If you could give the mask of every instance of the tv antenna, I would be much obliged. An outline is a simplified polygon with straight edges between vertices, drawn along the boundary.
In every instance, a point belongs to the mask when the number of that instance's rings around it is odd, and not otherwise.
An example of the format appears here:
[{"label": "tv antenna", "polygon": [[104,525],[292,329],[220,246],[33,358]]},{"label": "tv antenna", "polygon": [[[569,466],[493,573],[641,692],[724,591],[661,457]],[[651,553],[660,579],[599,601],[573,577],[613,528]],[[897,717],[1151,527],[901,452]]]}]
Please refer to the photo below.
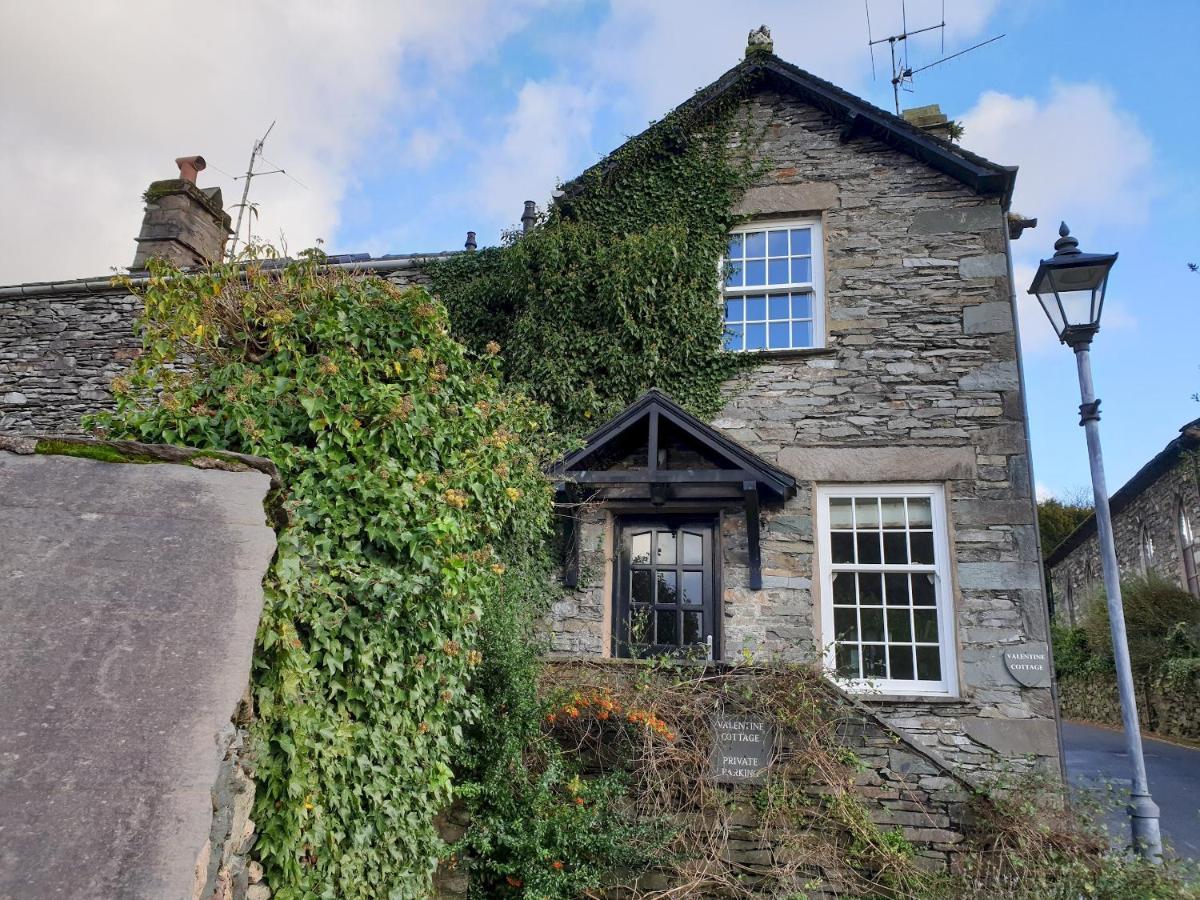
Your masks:
[{"label": "tv antenna", "polygon": [[909,31],[907,27],[906,0],[901,0],[902,28],[900,33],[877,39],[873,38],[870,19],[869,0],[864,0],[868,27],[868,45],[871,55],[873,78],[875,73],[874,45],[889,43],[895,110],[896,116],[901,115],[899,94],[902,88],[911,92],[911,88],[903,88],[906,83],[911,84],[914,75],[997,41],[1006,35],[1001,34],[915,69],[909,65],[908,42],[911,37],[936,30],[941,32],[941,52],[944,54],[945,4],[943,0],[941,21],[937,24]]},{"label": "tv antenna", "polygon": [[[256,172],[254,168],[257,161],[261,159],[269,165],[276,165],[264,157],[262,152],[267,138],[277,122],[273,121],[263,136],[254,143],[246,174],[242,176],[236,176],[233,180],[245,180],[241,201],[237,206],[239,211],[234,231],[228,251],[227,257],[230,261],[235,257],[236,249],[240,236],[242,222],[245,213],[249,207],[248,198],[252,178],[274,174],[284,174],[303,188],[305,185],[291,175],[283,167],[277,167],[269,171],[260,171]],[[249,233],[245,242],[249,243]]]}]

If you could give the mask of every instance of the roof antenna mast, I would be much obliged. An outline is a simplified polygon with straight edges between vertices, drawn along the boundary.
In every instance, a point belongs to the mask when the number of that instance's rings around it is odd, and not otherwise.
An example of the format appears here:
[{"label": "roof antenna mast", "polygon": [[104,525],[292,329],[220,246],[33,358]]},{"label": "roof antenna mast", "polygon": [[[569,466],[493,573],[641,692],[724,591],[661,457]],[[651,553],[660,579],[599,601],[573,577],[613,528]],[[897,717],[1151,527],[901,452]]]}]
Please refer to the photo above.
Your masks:
[{"label": "roof antenna mast", "polygon": [[[262,171],[256,172],[254,168],[257,161],[261,159],[265,161],[270,165],[276,165],[265,159],[262,152],[266,140],[277,122],[273,121],[261,138],[255,141],[252,151],[246,174],[242,176],[236,176],[234,180],[245,180],[241,202],[237,204],[238,214],[235,227],[227,254],[227,260],[235,259],[237,245],[240,238],[243,219],[245,213],[250,206],[248,199],[251,182],[255,177],[281,173],[286,175],[302,187],[306,187],[281,167],[277,167],[269,171]],[[246,243],[249,244],[249,223]]]},{"label": "roof antenna mast", "polygon": [[[942,52],[944,52],[945,5],[943,0],[941,22],[911,31],[907,30],[906,0],[901,0],[902,28],[900,33],[877,39],[873,38],[870,19],[869,0],[864,0],[867,15],[868,33],[868,45],[871,56],[873,77],[875,72],[874,45],[889,43],[895,110],[897,116],[901,115],[899,93],[906,83],[911,84],[914,75],[1001,39],[1004,34],[994,37],[915,69],[908,64],[908,39],[914,36],[936,30],[941,30]],[[901,45],[898,59],[897,44]]]}]

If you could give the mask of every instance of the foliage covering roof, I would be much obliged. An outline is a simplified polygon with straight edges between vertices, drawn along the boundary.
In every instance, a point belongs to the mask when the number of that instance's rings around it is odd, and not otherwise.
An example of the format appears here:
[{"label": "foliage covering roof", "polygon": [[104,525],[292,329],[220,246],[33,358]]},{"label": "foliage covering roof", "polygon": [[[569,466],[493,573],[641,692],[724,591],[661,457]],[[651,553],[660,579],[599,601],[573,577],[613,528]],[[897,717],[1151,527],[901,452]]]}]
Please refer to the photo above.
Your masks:
[{"label": "foliage covering roof", "polygon": [[[873,137],[956,179],[980,195],[999,196],[1005,209],[1010,205],[1017,167],[994,163],[951,142],[936,136],[768,52],[757,50],[678,107],[667,118],[703,118],[705,111],[733,92],[773,90],[796,97],[828,114],[843,124],[841,139],[846,142],[860,136]],[[589,176],[601,175],[617,164],[619,154],[615,151],[562,187],[567,198],[583,190]],[[646,130],[651,131],[663,124],[663,120]]]}]

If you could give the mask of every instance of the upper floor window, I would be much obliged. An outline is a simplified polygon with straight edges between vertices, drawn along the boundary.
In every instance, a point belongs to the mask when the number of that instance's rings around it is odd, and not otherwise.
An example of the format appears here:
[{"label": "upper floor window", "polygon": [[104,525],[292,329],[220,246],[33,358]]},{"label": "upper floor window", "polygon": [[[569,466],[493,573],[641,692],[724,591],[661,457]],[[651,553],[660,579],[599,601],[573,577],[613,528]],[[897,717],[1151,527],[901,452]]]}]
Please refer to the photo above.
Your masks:
[{"label": "upper floor window", "polygon": [[1181,499],[1178,505],[1178,524],[1180,547],[1186,587],[1193,596],[1200,598],[1200,545],[1196,541],[1188,513]]},{"label": "upper floor window", "polygon": [[822,346],[824,334],[823,306],[822,238],[820,220],[793,221],[750,224],[731,231],[727,254],[723,261],[726,338],[725,349],[732,351],[766,351],[808,349]]},{"label": "upper floor window", "polygon": [[821,562],[822,632],[827,664],[850,688],[878,688],[888,692],[918,694],[954,694],[953,608],[949,583],[949,556],[942,489],[931,485],[888,486],[875,485],[858,487],[841,486],[818,489],[818,539]]}]

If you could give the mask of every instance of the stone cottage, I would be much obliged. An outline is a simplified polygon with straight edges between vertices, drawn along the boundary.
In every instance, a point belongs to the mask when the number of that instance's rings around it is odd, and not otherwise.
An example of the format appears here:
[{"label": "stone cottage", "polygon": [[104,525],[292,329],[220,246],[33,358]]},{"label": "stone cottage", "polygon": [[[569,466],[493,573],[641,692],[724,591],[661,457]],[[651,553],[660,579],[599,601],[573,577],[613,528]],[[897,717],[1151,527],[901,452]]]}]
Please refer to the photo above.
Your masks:
[{"label": "stone cottage", "polygon": [[[1200,546],[1196,530],[1200,522],[1200,418],[1182,426],[1178,435],[1109,498],[1118,563],[1122,576],[1154,573],[1174,582],[1200,600]],[[1062,624],[1074,626],[1080,621],[1086,599],[1103,588],[1095,517],[1089,517],[1048,555],[1046,563],[1054,616]]]},{"label": "stone cottage", "polygon": [[[699,421],[657,390],[648,392],[555,469],[561,502],[571,518],[563,593],[547,626],[555,655],[600,658],[668,652],[726,661],[743,659],[817,661],[888,724],[962,773],[1003,771],[1028,763],[1061,772],[1008,242],[1030,223],[1008,214],[1016,169],[990,162],[938,136],[943,119],[926,128],[890,114],[776,57],[760,32],[740,63],[686,103],[692,107],[736,96],[769,170],[740,200],[721,280],[714,272],[713,299],[725,308],[728,353],[754,353],[756,365],[726,385],[727,405],[713,421]],[[0,427],[42,431],[75,427],[79,413],[107,402],[106,384],[134,347],[129,327],[135,301],[101,279],[0,288]],[[229,223],[210,194],[195,191],[194,168],[150,190],[142,249],[188,263],[198,231],[221,245]],[[331,257],[328,265],[383,275],[400,283],[421,282],[424,256]],[[159,214],[168,196],[190,215],[186,231]]]}]

